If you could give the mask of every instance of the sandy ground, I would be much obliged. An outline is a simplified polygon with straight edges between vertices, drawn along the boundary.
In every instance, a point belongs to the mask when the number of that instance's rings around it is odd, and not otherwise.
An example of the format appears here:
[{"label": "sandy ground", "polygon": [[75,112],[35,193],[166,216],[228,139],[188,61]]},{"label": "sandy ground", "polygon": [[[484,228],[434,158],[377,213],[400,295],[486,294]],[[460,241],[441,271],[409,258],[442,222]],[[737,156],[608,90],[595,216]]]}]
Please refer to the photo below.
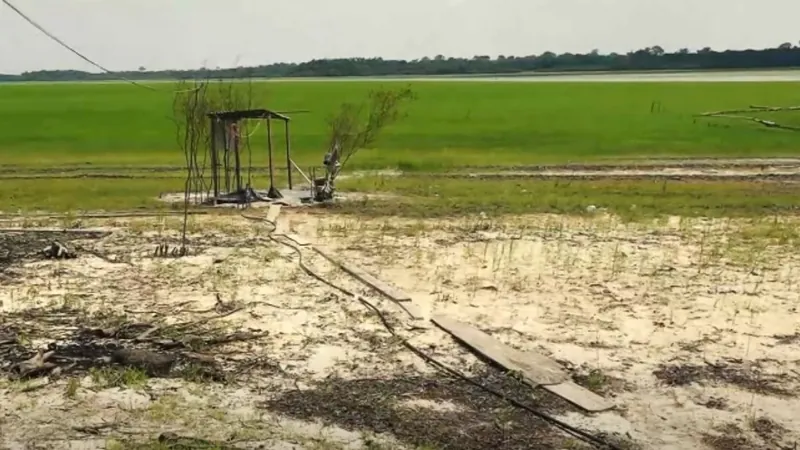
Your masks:
[{"label": "sandy ground", "polygon": [[[323,245],[408,292],[422,315],[443,314],[475,325],[513,346],[550,355],[568,367],[577,381],[615,401],[617,410],[589,417],[536,391],[505,387],[532,404],[586,430],[634,441],[641,449],[790,449],[799,439],[800,328],[796,221],[670,220],[628,224],[604,215],[582,218],[541,215],[512,218],[423,221],[347,219],[285,211],[279,226]],[[52,448],[106,448],[110,442],[153,437],[165,432],[230,442],[244,448],[514,448],[581,448],[576,441],[523,412],[443,378],[394,339],[371,310],[300,271],[295,251],[265,239],[266,227],[235,217],[191,217],[190,255],[182,258],[155,258],[152,251],[160,243],[176,244],[177,219],[124,219],[89,222],[116,230],[107,238],[82,242],[77,260],[32,260],[6,269],[0,292],[1,326],[11,329],[42,311],[81,311],[85,317],[124,317],[127,322],[168,323],[208,320],[209,331],[268,333],[263,338],[224,345],[208,352],[229,373],[227,382],[158,377],[110,386],[95,372],[54,375],[44,378],[0,381],[0,448],[21,448],[30,443]],[[412,345],[479,380],[497,376],[435,327],[414,319],[308,250],[302,252],[308,265],[372,302]],[[58,334],[27,332],[26,346],[39,349],[59,340],[75,323]],[[232,314],[222,317],[221,302],[235,307]],[[531,429],[542,439],[530,440]]]}]

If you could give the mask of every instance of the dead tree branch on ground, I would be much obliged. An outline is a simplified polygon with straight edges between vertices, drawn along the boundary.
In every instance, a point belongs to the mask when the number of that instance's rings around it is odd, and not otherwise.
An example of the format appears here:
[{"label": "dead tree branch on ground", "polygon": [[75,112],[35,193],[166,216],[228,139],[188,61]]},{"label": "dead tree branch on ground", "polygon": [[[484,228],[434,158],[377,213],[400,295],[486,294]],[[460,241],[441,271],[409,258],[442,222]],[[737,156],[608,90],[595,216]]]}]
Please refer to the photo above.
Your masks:
[{"label": "dead tree branch on ground", "polygon": [[748,108],[717,111],[698,114],[696,117],[707,118],[736,119],[749,121],[757,123],[766,127],[794,131],[800,131],[800,127],[796,126],[782,124],[775,121],[753,116],[748,114],[767,113],[772,113],[796,111],[800,111],[800,106],[776,107],[752,105]]}]

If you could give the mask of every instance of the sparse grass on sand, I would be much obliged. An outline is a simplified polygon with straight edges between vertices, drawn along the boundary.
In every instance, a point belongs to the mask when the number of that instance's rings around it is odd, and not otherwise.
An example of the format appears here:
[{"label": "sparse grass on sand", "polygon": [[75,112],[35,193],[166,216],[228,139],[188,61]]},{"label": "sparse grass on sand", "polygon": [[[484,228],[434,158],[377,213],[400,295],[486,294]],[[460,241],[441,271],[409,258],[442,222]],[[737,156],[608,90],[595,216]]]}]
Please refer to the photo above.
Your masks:
[{"label": "sparse grass on sand", "polygon": [[[107,448],[253,448],[262,443],[296,442],[298,448],[325,449],[357,448],[385,450],[587,448],[532,415],[463,382],[441,376],[394,340],[371,309],[333,291],[298,268],[295,252],[263,238],[268,227],[237,216],[204,215],[190,218],[191,257],[159,259],[147,251],[157,241],[177,242],[182,218],[87,219],[87,226],[115,226],[114,235],[86,242],[83,235],[64,236],[110,257],[108,261],[85,252],[78,259],[15,264],[0,298],[9,336],[18,336],[11,353],[21,360],[52,339],[65,351],[79,345],[89,354],[70,352],[81,362],[91,361],[94,371],[61,358],[62,378],[0,382],[0,400],[12,407],[0,411],[12,443],[33,443],[39,435],[104,441]],[[391,302],[384,301],[309,249],[304,250],[306,264],[350,290],[362,292],[418,349],[506,394],[610,440],[625,439],[625,448],[677,448],[760,449],[791,448],[798,435],[797,327],[798,220],[792,217],[667,219],[626,223],[606,214],[583,217],[548,214],[480,218],[412,219],[319,215],[289,209],[279,217],[286,229],[331,248],[333,252],[411,294],[414,306],[427,314],[443,314],[472,324],[517,348],[550,354],[570,370],[573,380],[613,401],[618,409],[589,417],[482,364],[435,326],[419,327]],[[112,352],[116,344],[169,349],[172,339],[191,344],[191,356],[215,357],[225,377],[197,378],[198,371],[176,366],[168,376],[103,365],[95,351]],[[202,341],[246,331],[258,334],[258,339],[201,346]],[[17,237],[15,247],[39,248],[39,235]],[[157,438],[171,432],[179,436],[180,446]],[[143,330],[154,330],[151,341],[140,337]],[[92,345],[102,331],[101,346]]]},{"label": "sparse grass on sand", "polygon": [[469,215],[483,213],[491,215],[537,213],[554,213],[585,214],[590,205],[627,218],[648,217],[663,215],[703,216],[760,216],[789,212],[796,208],[800,186],[795,184],[767,183],[757,181],[623,180],[618,179],[596,180],[494,180],[448,179],[414,176],[399,178],[367,178],[348,180],[341,187],[359,192],[389,192],[400,197],[342,203],[337,206],[338,211],[369,215],[392,215],[424,217],[432,216]]},{"label": "sparse grass on sand", "polygon": [[[327,211],[372,216],[440,217],[483,213],[493,215],[537,213],[557,213],[584,214],[591,205],[631,219],[667,215],[730,217],[767,216],[795,211],[800,193],[800,184],[757,181],[625,180],[562,180],[502,179],[482,180],[417,176],[398,177],[367,177],[342,180],[340,187],[343,192],[353,194],[352,201],[342,202]],[[181,206],[160,201],[157,196],[166,192],[181,192],[185,180],[179,178],[165,179],[56,179],[28,180],[0,179],[0,190],[6,198],[0,210],[5,213],[41,211],[51,212],[146,209],[164,210]],[[387,194],[368,197],[366,193]],[[364,192],[363,200],[358,196]]]}]

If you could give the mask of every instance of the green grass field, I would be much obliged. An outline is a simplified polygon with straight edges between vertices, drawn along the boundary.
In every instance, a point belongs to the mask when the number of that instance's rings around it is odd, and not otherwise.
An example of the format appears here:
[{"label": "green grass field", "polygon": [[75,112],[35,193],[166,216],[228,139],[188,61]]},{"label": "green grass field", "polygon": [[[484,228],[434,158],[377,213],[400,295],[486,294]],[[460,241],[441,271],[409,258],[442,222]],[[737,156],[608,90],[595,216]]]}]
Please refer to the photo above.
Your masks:
[{"label": "green grass field", "polygon": [[[347,169],[399,168],[408,172],[437,172],[469,167],[492,167],[613,160],[635,160],[659,157],[747,157],[800,156],[800,133],[772,130],[751,123],[695,121],[694,113],[759,105],[800,105],[800,83],[513,83],[424,81],[410,84],[418,98],[407,109],[409,117],[387,130],[375,147],[359,154]],[[0,85],[0,157],[7,173],[78,166],[140,168],[182,164],[183,156],[176,143],[169,84],[158,84],[160,91],[152,92],[126,84],[74,84]],[[674,211],[697,214],[719,210],[716,206],[753,213],[791,207],[796,192],[790,187],[771,188],[757,183],[671,183],[680,188],[664,190],[660,183],[632,181],[558,183],[538,181],[503,181],[429,180],[423,175],[396,180],[366,179],[344,182],[342,188],[368,188],[407,193],[425,199],[426,210],[441,213],[478,210],[502,197],[507,207],[494,207],[499,212],[579,210],[584,204],[617,204],[621,210],[635,204],[655,212]],[[164,191],[181,189],[180,171],[162,179],[100,180],[92,179],[0,180],[4,199],[0,210],[129,208],[155,206],[152,197]],[[302,166],[319,165],[326,146],[326,119],[341,102],[362,100],[371,88],[406,85],[402,82],[281,82],[254,83],[254,105],[280,111],[311,110],[292,117],[294,159]],[[262,128],[253,135],[253,164],[266,164],[265,139]],[[800,112],[772,116],[783,123],[800,126]],[[433,185],[448,193],[446,199],[420,187]],[[661,105],[652,112],[654,101]]]},{"label": "green grass field", "polygon": [[[800,104],[799,83],[498,83],[476,82],[416,82],[412,87],[419,97],[408,109],[407,119],[388,130],[376,149],[364,152],[353,165],[363,168],[401,167],[410,170],[436,170],[468,165],[503,165],[664,156],[762,156],[798,154],[798,137],[791,133],[769,132],[744,123],[727,128],[695,123],[691,115],[702,111],[742,107],[752,104],[775,105]],[[151,92],[126,84],[0,85],[0,156],[5,164],[33,165],[78,164],[115,165],[119,164],[140,165],[181,164],[183,154],[177,149],[171,114],[171,95],[166,91]],[[303,164],[317,164],[326,147],[326,119],[342,101],[361,100],[370,88],[400,82],[254,82],[254,104],[278,110],[311,110],[294,116],[293,130],[296,159]],[[652,102],[661,102],[662,112],[650,113]],[[169,89],[169,84],[160,84],[158,88]],[[255,141],[264,135],[256,132]]]}]

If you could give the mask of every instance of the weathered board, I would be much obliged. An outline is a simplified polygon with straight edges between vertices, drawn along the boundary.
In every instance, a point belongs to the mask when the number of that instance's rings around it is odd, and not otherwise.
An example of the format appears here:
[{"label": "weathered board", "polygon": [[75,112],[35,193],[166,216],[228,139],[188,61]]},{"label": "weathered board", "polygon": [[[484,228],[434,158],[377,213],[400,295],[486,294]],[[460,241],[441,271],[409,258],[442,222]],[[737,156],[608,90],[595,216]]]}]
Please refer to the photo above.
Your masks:
[{"label": "weathered board", "polygon": [[602,412],[614,408],[614,404],[602,397],[594,393],[571,381],[561,383],[552,385],[544,385],[543,388],[552,393],[589,412]]},{"label": "weathered board", "polygon": [[270,204],[265,221],[275,224],[277,219],[280,214],[281,210],[281,205],[277,204]]},{"label": "weathered board", "polygon": [[359,267],[345,262],[333,257],[328,250],[320,246],[314,246],[313,249],[325,258],[349,274],[395,301],[398,302],[411,302],[411,296],[397,289],[378,279]]},{"label": "weathered board", "polygon": [[[405,311],[412,319],[417,320],[424,320],[425,317],[418,307],[412,303],[407,301],[405,302],[394,302],[396,306]],[[427,322],[427,321],[419,323],[415,326],[418,328],[428,328],[421,324]]]},{"label": "weathered board", "polygon": [[556,362],[551,359],[532,352],[523,352],[506,345],[473,326],[440,315],[431,318],[435,324],[483,357],[491,360],[510,371],[517,371],[524,377],[526,381],[534,387],[542,385],[560,383],[569,379],[568,373]]},{"label": "weathered board", "polygon": [[613,408],[613,405],[601,397],[572,382],[568,374],[559,363],[549,358],[534,352],[523,352],[502,343],[480,330],[470,325],[440,315],[432,318],[431,321],[479,356],[493,361],[507,370],[519,373],[527,383],[534,387],[541,387],[587,411],[594,412],[602,411]]}]

